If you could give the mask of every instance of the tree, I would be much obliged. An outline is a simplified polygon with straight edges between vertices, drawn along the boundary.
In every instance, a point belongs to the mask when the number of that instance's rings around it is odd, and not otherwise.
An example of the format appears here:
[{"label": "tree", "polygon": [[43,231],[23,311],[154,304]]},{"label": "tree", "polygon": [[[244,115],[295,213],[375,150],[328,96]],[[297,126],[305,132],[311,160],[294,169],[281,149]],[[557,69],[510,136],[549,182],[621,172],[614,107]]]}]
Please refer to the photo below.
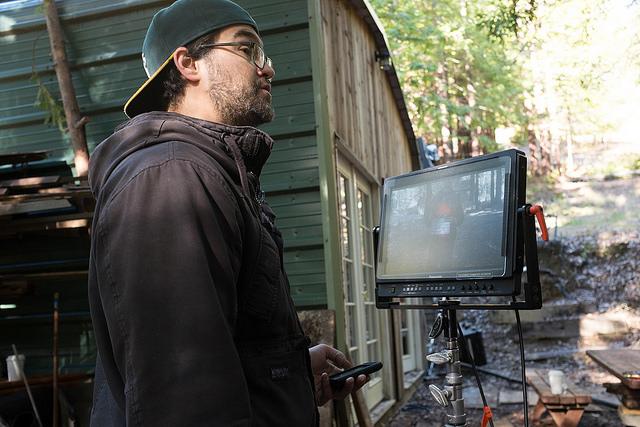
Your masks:
[{"label": "tree", "polygon": [[418,2],[407,0],[371,0],[387,31],[395,65],[401,81],[415,133],[440,146],[445,160],[497,150],[496,129],[511,128],[515,134],[512,143],[528,146],[532,172],[539,174],[572,169],[574,147],[586,138],[602,141],[611,129],[630,128],[640,109],[640,18],[640,2],[609,0],[433,0]]},{"label": "tree", "polygon": [[71,74],[65,51],[63,34],[56,6],[54,0],[44,0],[44,10],[47,28],[49,33],[52,54],[59,86],[62,98],[65,115],[72,146],[74,151],[74,160],[76,171],[78,176],[86,176],[88,171],[89,156],[84,128],[87,118],[81,117],[73,85],[71,79]]},{"label": "tree", "polygon": [[533,10],[530,2],[491,0],[478,1],[458,0],[445,0],[418,2],[399,0],[389,2],[374,0],[373,4],[388,32],[395,64],[402,82],[410,114],[417,134],[440,146],[445,160],[496,150],[495,129],[500,126],[523,126],[526,122],[524,107],[525,88],[522,84],[521,69],[516,59],[519,47],[515,36]]}]

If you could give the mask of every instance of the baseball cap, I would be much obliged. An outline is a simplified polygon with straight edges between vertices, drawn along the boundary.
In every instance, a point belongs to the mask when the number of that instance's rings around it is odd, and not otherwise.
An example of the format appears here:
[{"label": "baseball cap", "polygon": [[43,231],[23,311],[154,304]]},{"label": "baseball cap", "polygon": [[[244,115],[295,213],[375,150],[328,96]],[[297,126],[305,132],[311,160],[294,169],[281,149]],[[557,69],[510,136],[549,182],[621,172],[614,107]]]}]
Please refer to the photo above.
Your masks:
[{"label": "baseball cap", "polygon": [[230,0],[178,0],[171,5],[157,12],[152,19],[143,42],[142,53],[143,66],[148,78],[142,85],[130,98],[125,105],[124,112],[130,118],[145,112],[163,109],[162,98],[163,90],[161,81],[157,77],[161,72],[172,60],[172,56],[176,49],[189,43],[205,35],[232,25],[245,24],[251,26],[258,32],[256,23],[246,10]]}]

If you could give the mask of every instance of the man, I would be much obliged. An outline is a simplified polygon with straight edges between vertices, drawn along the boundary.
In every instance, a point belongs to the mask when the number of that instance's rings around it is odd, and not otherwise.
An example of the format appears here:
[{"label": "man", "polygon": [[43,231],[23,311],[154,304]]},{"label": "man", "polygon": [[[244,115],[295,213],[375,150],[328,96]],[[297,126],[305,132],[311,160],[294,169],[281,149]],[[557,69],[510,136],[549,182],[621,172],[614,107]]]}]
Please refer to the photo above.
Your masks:
[{"label": "man", "polygon": [[305,426],[317,424],[317,406],[342,397],[366,383],[366,376],[350,379],[339,392],[332,392],[327,375],[350,366],[343,354],[325,344],[311,348],[301,328],[290,295],[282,260],[282,238],[274,223],[274,214],[264,201],[258,178],[274,141],[254,126],[273,120],[270,84],[275,72],[264,52],[255,22],[247,12],[229,0],[181,0],[154,15],[143,44],[143,61],[149,78],[125,105],[125,113],[132,118],[95,149],[90,166],[90,183],[97,201],[92,231],[89,295],[98,351],[92,418],[93,426],[143,425],[148,426],[270,425]]}]

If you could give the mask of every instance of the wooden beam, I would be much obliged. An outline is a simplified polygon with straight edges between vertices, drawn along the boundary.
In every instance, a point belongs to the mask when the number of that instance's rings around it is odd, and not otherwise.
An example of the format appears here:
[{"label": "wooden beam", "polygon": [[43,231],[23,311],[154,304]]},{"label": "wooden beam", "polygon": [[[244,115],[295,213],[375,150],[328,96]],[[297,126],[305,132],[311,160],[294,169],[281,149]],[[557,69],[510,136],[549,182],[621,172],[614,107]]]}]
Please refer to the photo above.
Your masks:
[{"label": "wooden beam", "polygon": [[21,232],[73,228],[81,228],[90,226],[93,213],[78,213],[74,214],[25,219],[21,220],[4,221],[0,222],[0,236],[4,236],[13,235]]},{"label": "wooden beam", "polygon": [[59,191],[44,191],[36,193],[28,194],[4,195],[0,196],[0,202],[15,203],[19,203],[27,201],[44,200],[70,198],[77,198],[84,197],[91,198],[94,196],[89,189],[81,187],[80,188],[66,187],[61,187]]},{"label": "wooden beam", "polygon": [[59,183],[60,177],[55,175],[51,176],[47,176],[31,177],[0,181],[0,187],[5,187],[14,189],[33,188],[41,187],[47,185],[55,185]]}]

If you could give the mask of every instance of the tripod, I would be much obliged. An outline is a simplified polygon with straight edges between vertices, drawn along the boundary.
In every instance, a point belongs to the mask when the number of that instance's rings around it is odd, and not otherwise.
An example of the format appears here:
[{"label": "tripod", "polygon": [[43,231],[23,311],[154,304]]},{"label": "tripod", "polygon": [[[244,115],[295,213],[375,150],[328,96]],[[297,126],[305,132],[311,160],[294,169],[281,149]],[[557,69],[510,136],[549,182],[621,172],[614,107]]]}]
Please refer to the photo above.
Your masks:
[{"label": "tripod", "polygon": [[426,356],[428,361],[438,365],[446,364],[447,371],[444,389],[433,384],[429,385],[429,391],[438,404],[447,408],[447,420],[446,427],[468,426],[462,391],[463,379],[460,362],[460,351],[458,343],[458,328],[457,317],[455,307],[460,302],[445,299],[438,304],[444,307],[439,313],[429,335],[429,339],[434,339],[444,331],[447,344],[446,349]]}]

